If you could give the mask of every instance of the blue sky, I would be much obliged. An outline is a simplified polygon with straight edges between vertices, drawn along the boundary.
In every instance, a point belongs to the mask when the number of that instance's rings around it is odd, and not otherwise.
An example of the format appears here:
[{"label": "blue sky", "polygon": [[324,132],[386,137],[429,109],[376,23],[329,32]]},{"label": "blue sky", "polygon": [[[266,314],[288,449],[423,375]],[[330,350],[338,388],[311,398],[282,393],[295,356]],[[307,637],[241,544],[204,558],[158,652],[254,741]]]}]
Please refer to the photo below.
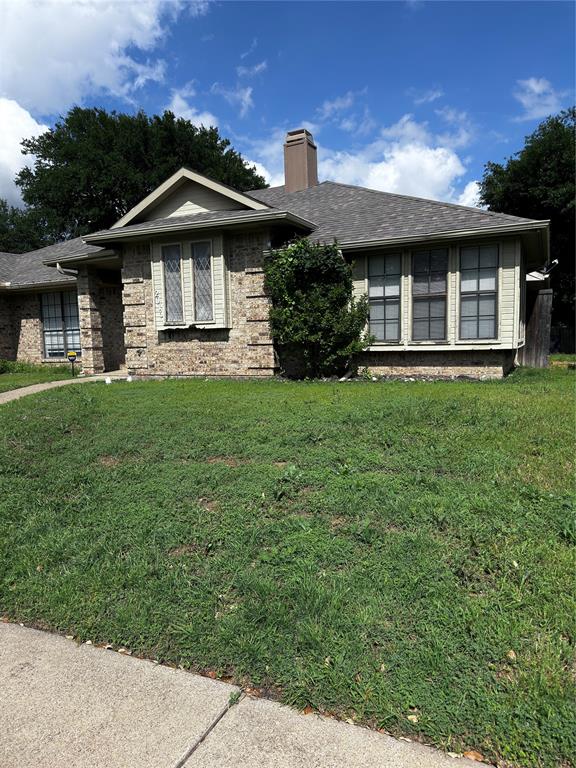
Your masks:
[{"label": "blue sky", "polygon": [[473,204],[485,161],[500,161],[522,147],[523,139],[544,117],[574,103],[574,3],[562,2],[220,2],[165,0],[0,0],[0,196],[19,202],[12,178],[24,161],[19,152],[20,139],[41,132],[74,104],[133,112],[141,108],[151,115],[168,108],[198,124],[214,124],[273,184],[282,182],[282,142],[285,131],[304,125],[312,131],[319,147],[320,177],[397,192]]}]

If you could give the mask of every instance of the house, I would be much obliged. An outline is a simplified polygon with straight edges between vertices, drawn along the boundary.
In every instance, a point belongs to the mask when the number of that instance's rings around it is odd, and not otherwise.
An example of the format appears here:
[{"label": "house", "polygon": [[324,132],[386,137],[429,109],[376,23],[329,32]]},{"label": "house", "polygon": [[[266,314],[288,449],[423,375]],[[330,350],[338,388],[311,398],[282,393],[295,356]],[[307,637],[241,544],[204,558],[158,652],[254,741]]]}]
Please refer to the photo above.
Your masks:
[{"label": "house", "polygon": [[279,370],[268,322],[269,300],[264,290],[263,255],[300,234],[319,241],[338,241],[344,257],[353,264],[355,294],[368,294],[370,309],[369,327],[375,343],[357,360],[376,374],[503,376],[512,366],[525,341],[526,274],[548,262],[549,223],[326,181],[318,183],[316,147],[308,130],[288,132],[285,145],[285,185],[242,193],[183,167],[108,229],[19,256],[0,254],[0,357],[49,363],[62,360],[70,349],[81,352],[84,372],[92,373],[123,368],[134,374],[270,376]]}]

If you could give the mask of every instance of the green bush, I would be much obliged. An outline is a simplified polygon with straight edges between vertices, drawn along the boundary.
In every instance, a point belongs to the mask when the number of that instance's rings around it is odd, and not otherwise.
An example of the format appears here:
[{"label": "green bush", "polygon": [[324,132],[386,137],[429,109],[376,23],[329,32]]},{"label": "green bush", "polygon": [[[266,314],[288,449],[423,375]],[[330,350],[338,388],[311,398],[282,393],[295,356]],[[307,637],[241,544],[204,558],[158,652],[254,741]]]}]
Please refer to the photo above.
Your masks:
[{"label": "green bush", "polygon": [[337,244],[315,244],[304,238],[271,252],[264,261],[266,288],[272,300],[270,315],[271,333],[278,351],[283,370],[289,374],[313,378],[343,373],[353,367],[355,354],[365,349],[371,341],[365,330],[368,314],[367,298],[354,299],[351,266],[344,260]]}]

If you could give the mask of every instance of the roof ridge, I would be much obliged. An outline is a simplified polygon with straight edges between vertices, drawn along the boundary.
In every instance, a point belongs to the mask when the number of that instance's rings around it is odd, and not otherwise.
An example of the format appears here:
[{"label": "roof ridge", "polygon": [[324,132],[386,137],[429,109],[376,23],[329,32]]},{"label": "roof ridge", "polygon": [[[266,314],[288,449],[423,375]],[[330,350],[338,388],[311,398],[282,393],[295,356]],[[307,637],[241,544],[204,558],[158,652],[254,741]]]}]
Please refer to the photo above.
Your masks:
[{"label": "roof ridge", "polygon": [[495,217],[510,219],[521,219],[525,221],[542,221],[537,219],[532,219],[498,212],[470,206],[466,206],[456,203],[447,202],[426,198],[398,193],[394,193],[381,190],[377,190],[359,185],[355,185],[329,180],[324,180],[320,184],[331,184],[335,186],[344,187],[356,190],[361,190],[378,195],[385,195],[406,200],[414,200],[429,203],[436,205],[445,206],[462,210],[485,214]]}]

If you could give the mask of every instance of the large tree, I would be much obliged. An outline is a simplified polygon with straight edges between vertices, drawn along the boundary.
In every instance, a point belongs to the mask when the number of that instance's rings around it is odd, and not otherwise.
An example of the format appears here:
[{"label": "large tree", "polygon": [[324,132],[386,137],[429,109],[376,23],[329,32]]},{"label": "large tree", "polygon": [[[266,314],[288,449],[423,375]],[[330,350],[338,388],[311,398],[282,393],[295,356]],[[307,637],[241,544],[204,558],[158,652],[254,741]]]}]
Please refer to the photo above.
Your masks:
[{"label": "large tree", "polygon": [[24,209],[11,205],[4,199],[0,199],[0,251],[15,253],[19,253],[34,250],[49,244],[46,223],[38,213],[32,209]]},{"label": "large tree", "polygon": [[554,321],[574,325],[575,225],[575,190],[574,171],[576,159],[575,143],[576,111],[574,107],[544,120],[533,133],[526,137],[524,148],[502,164],[489,162],[486,166],[480,188],[481,199],[490,210],[537,219],[551,219],[551,257],[559,259],[559,266],[552,272],[551,283],[555,292],[554,307]]},{"label": "large tree", "polygon": [[50,130],[37,137],[22,141],[23,153],[34,157],[33,167],[21,170],[15,182],[21,187],[24,203],[46,222],[51,240],[65,239],[108,227],[157,186],[183,165],[240,190],[265,187],[265,180],[246,164],[241,155],[231,148],[229,140],[222,138],[216,128],[200,128],[168,111],[151,117],[142,112],[132,115],[109,112],[102,109],[74,107]]}]

